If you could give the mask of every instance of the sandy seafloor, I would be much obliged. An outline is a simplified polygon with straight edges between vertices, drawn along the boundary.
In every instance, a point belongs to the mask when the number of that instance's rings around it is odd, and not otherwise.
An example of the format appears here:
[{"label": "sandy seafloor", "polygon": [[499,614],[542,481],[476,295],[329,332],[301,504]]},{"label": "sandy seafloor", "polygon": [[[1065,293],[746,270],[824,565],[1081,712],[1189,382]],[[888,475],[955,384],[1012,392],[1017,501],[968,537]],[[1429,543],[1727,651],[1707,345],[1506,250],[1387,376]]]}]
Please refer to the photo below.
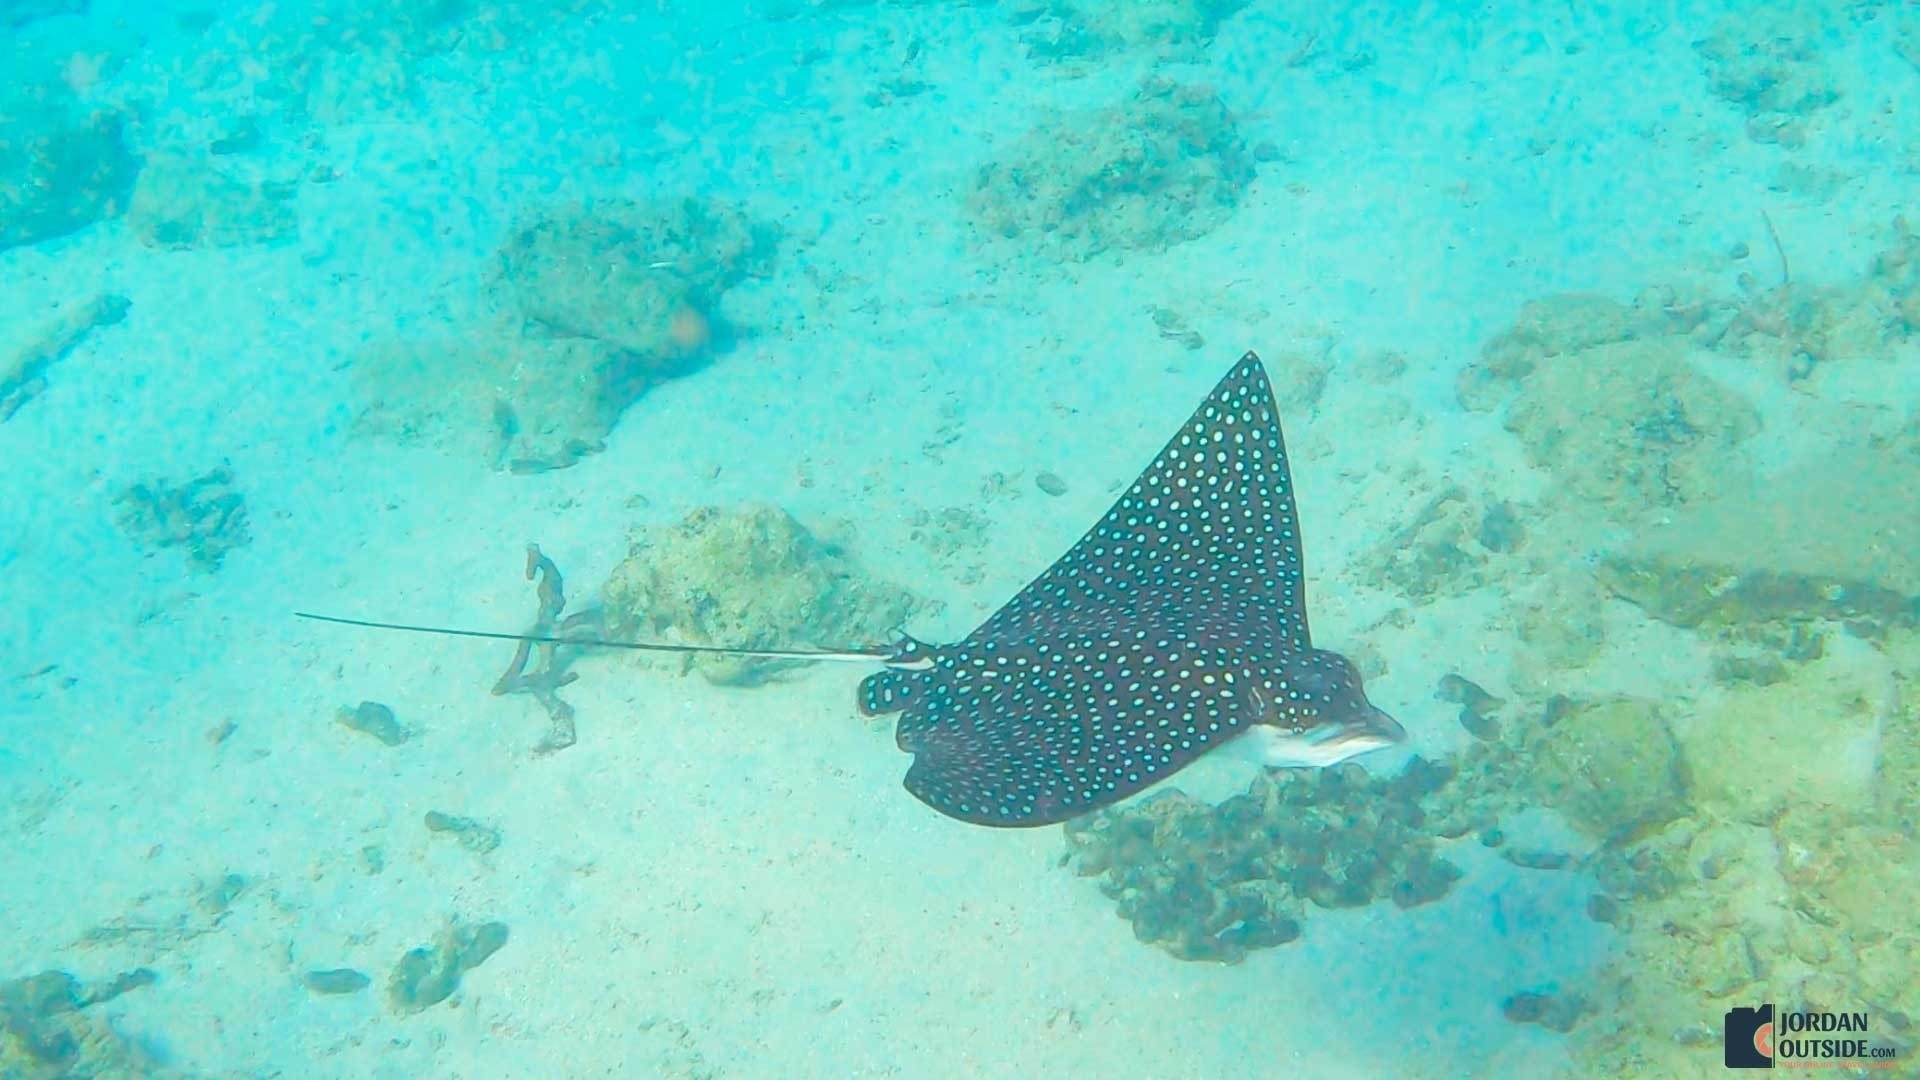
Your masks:
[{"label": "sandy seafloor", "polygon": [[[1092,883],[1059,869],[1060,831],[989,831],[945,820],[903,793],[892,733],[853,714],[854,669],[824,665],[770,686],[733,690],[595,655],[576,664],[579,745],[546,757],[529,752],[546,721],[526,696],[489,697],[506,646],[353,632],[295,622],[296,608],[514,630],[530,613],[522,546],[535,539],[583,590],[621,558],[628,529],[708,503],[767,500],[847,537],[862,563],[945,604],[911,629],[930,640],[960,636],[1079,536],[1244,347],[1276,354],[1325,342],[1334,375],[1313,411],[1289,418],[1318,640],[1377,660],[1369,691],[1434,756],[1463,738],[1431,686],[1468,663],[1497,671],[1510,646],[1486,591],[1382,622],[1398,602],[1351,570],[1433,478],[1523,496],[1542,483],[1495,421],[1453,401],[1453,374],[1529,298],[1568,289],[1630,296],[1645,283],[1734,273],[1716,255],[1741,240],[1764,252],[1767,210],[1805,280],[1850,269],[1899,204],[1899,100],[1920,100],[1920,76],[1866,39],[1836,43],[1846,95],[1814,148],[1850,179],[1823,199],[1774,190],[1779,151],[1743,137],[1743,116],[1709,94],[1692,41],[1718,9],[1690,4],[1503,15],[1365,4],[1328,16],[1258,0],[1190,60],[1123,54],[1073,73],[1029,58],[1003,9],[943,4],[843,8],[774,22],[730,5],[556,18],[503,54],[436,56],[421,69],[419,103],[274,134],[336,177],[301,191],[298,237],[281,244],[176,252],[143,247],[115,220],[0,256],[0,318],[10,322],[105,288],[132,300],[131,316],[61,359],[46,391],[1,428],[0,669],[0,974],[62,968],[94,980],[145,964],[160,980],[102,1006],[115,1026],[188,1073],[285,1077],[829,1076],[1549,1076],[1566,1065],[1559,1035],[1502,1019],[1502,998],[1590,972],[1610,947],[1577,876],[1530,874],[1461,845],[1468,876],[1441,904],[1313,915],[1304,940],[1230,966],[1183,963],[1140,943]],[[809,239],[727,305],[748,334],[704,370],[651,391],[622,417],[603,454],[533,477],[494,473],[470,458],[355,437],[346,366],[362,343],[461,308],[513,214],[536,196],[691,192],[732,196]],[[1283,149],[1227,225],[1188,245],[1071,265],[985,253],[957,193],[974,169],[1042,109],[1118,94],[1154,65],[1216,85],[1251,139]],[[135,478],[193,475],[224,459],[244,482],[255,536],[212,575],[134,546],[116,526],[112,497]],[[150,100],[149,141],[211,106],[138,82],[166,56],[209,46],[165,15],[105,2],[13,30],[11,47],[51,56],[111,47],[132,58],[93,94]],[[385,973],[453,916],[506,922],[512,939],[443,1005],[401,1018],[384,1006]],[[905,538],[913,511],[978,504],[991,521],[980,581],[956,584]],[[1629,634],[1593,672],[1597,683],[1654,695],[1699,676],[1684,650],[1635,648]],[[339,705],[380,699],[423,734],[392,752],[332,722]],[[417,827],[428,808],[495,822],[506,842],[479,858]],[[931,91],[876,108],[861,101],[914,36]],[[1281,65],[1305,32],[1376,57],[1361,73]],[[90,926],[182,919],[181,940],[80,944]],[[984,477],[1054,471],[1069,491],[980,501]],[[1341,362],[1385,348],[1409,357],[1409,375],[1387,386],[1346,376]],[[195,913],[197,885],[233,873],[253,882],[217,923]],[[347,965],[374,976],[368,993],[311,995],[299,972]],[[1209,344],[1191,354],[1153,330],[1151,305],[1179,307]],[[921,452],[950,412],[962,421],[938,462]],[[1194,781],[1224,793],[1248,777],[1220,764]],[[369,877],[359,852],[384,844],[388,869]]]}]

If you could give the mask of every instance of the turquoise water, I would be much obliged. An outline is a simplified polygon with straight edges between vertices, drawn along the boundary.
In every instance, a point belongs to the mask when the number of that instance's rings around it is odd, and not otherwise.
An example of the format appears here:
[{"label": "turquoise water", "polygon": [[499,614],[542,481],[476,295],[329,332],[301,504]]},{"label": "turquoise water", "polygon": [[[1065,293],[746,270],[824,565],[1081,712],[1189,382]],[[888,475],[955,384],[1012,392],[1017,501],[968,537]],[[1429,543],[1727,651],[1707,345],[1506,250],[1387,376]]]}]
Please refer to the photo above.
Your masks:
[{"label": "turquoise water", "polygon": [[[0,1010],[0,1076],[761,1077],[1705,1075],[1722,1071],[1722,1014],[1741,1006],[1864,1011],[1877,1062],[1910,1068],[1920,885],[1919,672],[1920,214],[1920,18],[1911,4],[1651,4],[1528,11],[1223,0],[628,4],[607,0],[209,5],[0,0]],[[1263,356],[1290,451],[1315,644],[1349,657],[1407,740],[1327,770],[1269,770],[1214,753],[1138,798],[1060,827],[989,830],[944,817],[903,789],[892,717],[861,718],[854,689],[873,666],[666,659],[579,647],[510,667],[514,644],[302,622],[295,611],[518,634],[535,624],[621,639],[799,649],[962,639],[1095,524],[1246,349]],[[567,585],[541,619],[530,541]]]}]

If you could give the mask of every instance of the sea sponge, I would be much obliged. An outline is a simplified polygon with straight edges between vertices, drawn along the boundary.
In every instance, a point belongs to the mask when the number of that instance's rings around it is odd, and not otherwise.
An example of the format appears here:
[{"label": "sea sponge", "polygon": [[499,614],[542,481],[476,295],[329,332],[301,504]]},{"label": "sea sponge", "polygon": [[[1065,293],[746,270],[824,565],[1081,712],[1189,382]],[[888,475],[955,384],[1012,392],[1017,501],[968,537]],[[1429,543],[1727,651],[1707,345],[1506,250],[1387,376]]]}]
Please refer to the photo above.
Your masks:
[{"label": "sea sponge", "polygon": [[1404,909],[1441,899],[1462,873],[1439,854],[1421,803],[1455,775],[1451,769],[1416,758],[1396,777],[1374,777],[1355,764],[1324,770],[1268,770],[1244,793],[1212,807],[1176,789],[1068,822],[1065,830],[1078,874],[1096,878],[1140,940],[1184,959],[1237,963],[1250,952],[1297,940],[1310,907],[1351,909],[1383,898]]}]

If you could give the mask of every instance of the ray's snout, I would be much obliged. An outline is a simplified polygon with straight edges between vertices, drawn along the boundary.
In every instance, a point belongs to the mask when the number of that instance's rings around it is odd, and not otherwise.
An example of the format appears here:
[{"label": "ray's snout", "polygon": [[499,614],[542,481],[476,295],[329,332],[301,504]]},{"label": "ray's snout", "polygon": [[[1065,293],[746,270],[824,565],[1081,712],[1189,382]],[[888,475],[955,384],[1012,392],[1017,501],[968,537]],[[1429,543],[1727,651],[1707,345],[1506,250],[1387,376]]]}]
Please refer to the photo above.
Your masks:
[{"label": "ray's snout", "polygon": [[1340,724],[1334,725],[1338,730],[1331,738],[1352,749],[1351,756],[1404,743],[1408,734],[1403,726],[1390,715],[1367,703],[1357,713]]},{"label": "ray's snout", "polygon": [[1348,660],[1334,653],[1313,649],[1284,673],[1291,692],[1284,703],[1255,689],[1252,694],[1255,724],[1248,734],[1257,745],[1256,759],[1275,767],[1327,767],[1357,756],[1404,743],[1408,735],[1399,721],[1367,700],[1360,677]]},{"label": "ray's snout", "polygon": [[1357,708],[1338,715],[1322,717],[1318,723],[1298,730],[1269,723],[1257,723],[1246,734],[1255,761],[1270,767],[1329,767],[1367,753],[1397,745],[1406,740],[1406,730],[1389,714],[1364,702]]}]

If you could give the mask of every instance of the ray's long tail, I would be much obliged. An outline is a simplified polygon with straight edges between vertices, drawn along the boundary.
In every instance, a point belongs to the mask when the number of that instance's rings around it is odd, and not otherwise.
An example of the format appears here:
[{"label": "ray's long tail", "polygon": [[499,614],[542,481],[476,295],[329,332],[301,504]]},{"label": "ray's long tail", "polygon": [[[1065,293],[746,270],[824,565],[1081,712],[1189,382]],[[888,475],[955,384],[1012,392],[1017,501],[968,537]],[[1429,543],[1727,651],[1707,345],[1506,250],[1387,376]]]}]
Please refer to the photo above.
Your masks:
[{"label": "ray's long tail", "polygon": [[802,650],[760,649],[614,640],[587,636],[513,633],[368,620],[296,611],[296,618],[345,626],[429,635],[547,644],[610,648],[648,652],[715,655],[769,659],[872,663],[892,661],[901,654],[904,645],[879,645],[829,650]]}]

